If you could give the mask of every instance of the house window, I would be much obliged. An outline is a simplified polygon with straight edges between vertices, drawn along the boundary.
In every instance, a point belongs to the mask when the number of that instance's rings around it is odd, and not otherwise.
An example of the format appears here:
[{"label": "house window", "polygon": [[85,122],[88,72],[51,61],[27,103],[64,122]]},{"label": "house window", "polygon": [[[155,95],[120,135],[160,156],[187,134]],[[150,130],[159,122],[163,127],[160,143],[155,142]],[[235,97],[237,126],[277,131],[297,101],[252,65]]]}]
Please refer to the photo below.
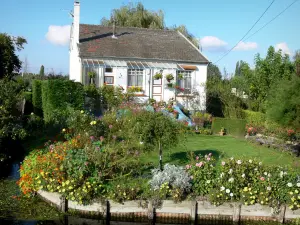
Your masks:
[{"label": "house window", "polygon": [[178,78],[178,85],[179,87],[184,89],[184,93],[187,94],[191,94],[192,85],[191,84],[191,75],[193,71],[190,71],[186,70],[184,71],[178,71],[177,75],[178,77],[178,74],[182,74],[183,78],[184,79],[179,80]]},{"label": "house window", "polygon": [[105,68],[105,73],[112,73],[113,72],[113,68]]},{"label": "house window", "polygon": [[[98,69],[97,67],[87,66],[89,67],[84,67],[83,70],[83,84],[85,85],[89,85],[91,84],[91,80],[93,83],[94,84],[98,84],[99,75],[98,73]],[[96,73],[96,77],[92,80],[91,79],[88,74],[90,73],[88,72],[94,72]]]},{"label": "house window", "polygon": [[128,86],[137,86],[142,87],[143,85],[143,69],[128,69]]},{"label": "house window", "polygon": [[113,85],[114,83],[114,77],[112,76],[105,76],[104,79],[104,83],[108,85]]}]

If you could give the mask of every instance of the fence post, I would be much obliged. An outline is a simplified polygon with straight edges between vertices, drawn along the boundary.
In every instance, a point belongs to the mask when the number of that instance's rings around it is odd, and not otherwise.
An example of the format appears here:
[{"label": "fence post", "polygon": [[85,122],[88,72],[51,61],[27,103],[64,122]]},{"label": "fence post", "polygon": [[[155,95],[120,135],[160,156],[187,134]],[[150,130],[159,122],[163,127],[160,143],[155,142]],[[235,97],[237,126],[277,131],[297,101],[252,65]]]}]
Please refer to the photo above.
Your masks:
[{"label": "fence post", "polygon": [[64,198],[61,194],[60,199],[60,211],[62,211],[64,213],[68,212],[68,201],[65,196]]},{"label": "fence post", "polygon": [[277,218],[278,222],[283,224],[285,219],[286,205],[281,205],[280,208],[279,215],[278,213]]},{"label": "fence post", "polygon": [[190,216],[191,220],[190,224],[192,225],[196,225],[197,223],[197,201],[191,201],[191,214]]},{"label": "fence post", "polygon": [[111,219],[110,216],[111,218],[110,211],[110,204],[108,200],[106,202],[106,225],[110,225],[110,221]]},{"label": "fence post", "polygon": [[233,223],[239,224],[240,220],[241,208],[241,204],[239,203],[234,203],[233,206]]},{"label": "fence post", "polygon": [[153,204],[151,200],[150,200],[148,204],[148,217],[149,225],[155,225],[155,207],[154,209]]}]

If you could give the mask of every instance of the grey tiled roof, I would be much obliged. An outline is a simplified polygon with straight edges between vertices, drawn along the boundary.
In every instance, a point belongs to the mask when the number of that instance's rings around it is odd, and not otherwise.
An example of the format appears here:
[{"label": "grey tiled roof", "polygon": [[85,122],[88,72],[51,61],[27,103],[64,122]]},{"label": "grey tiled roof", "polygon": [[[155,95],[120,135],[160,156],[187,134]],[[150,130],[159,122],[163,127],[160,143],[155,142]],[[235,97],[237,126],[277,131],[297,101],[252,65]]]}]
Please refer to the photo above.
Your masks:
[{"label": "grey tiled roof", "polygon": [[154,59],[172,61],[192,62],[199,63],[208,63],[209,61],[190,43],[177,31],[139,28],[117,27],[116,32],[117,39],[112,39],[112,27],[108,27],[97,25],[80,24],[80,56],[84,58],[119,58],[150,59]]}]

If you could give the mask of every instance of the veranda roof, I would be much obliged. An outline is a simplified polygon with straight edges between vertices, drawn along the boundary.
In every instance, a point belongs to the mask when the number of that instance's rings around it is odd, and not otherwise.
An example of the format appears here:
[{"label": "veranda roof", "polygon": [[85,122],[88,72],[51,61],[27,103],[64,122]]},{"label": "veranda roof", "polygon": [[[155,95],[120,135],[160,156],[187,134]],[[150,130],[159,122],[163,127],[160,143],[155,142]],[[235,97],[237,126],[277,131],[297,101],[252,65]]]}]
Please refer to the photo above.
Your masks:
[{"label": "veranda roof", "polygon": [[106,68],[117,67],[121,68],[138,69],[159,69],[163,70],[164,69],[168,69],[185,70],[181,65],[176,63],[158,62],[135,61],[107,60],[87,59],[86,59],[83,59],[83,65],[87,66],[100,67]]}]

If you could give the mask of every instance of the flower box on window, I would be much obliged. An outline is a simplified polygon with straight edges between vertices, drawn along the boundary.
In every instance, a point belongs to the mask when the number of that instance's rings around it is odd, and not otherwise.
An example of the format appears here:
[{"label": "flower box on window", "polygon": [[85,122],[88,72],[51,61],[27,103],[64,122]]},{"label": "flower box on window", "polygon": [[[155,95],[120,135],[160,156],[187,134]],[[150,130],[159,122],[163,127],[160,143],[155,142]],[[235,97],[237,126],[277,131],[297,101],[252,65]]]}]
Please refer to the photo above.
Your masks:
[{"label": "flower box on window", "polygon": [[132,93],[136,95],[143,95],[144,93],[143,89],[141,88],[143,87],[135,86],[130,86],[127,88],[127,92],[130,93]]}]

